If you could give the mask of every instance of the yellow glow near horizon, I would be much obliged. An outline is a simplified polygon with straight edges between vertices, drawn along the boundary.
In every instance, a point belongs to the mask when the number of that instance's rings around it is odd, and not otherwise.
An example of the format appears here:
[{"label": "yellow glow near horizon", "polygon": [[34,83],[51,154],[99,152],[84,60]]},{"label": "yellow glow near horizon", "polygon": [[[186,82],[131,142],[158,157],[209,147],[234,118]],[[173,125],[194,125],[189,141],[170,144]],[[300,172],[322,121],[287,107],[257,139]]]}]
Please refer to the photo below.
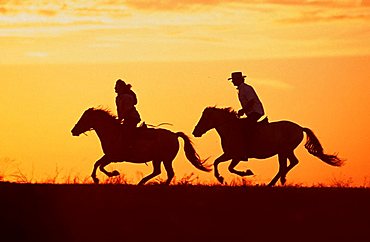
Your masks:
[{"label": "yellow glow near horizon", "polygon": [[[138,109],[145,121],[152,124],[167,122],[175,124],[169,129],[190,134],[204,107],[213,105],[239,107],[235,89],[226,79],[232,71],[244,71],[260,96],[270,120],[288,119],[313,129],[328,153],[337,151],[348,160],[346,167],[339,169],[329,167],[309,155],[303,147],[296,150],[301,163],[288,176],[288,181],[309,183],[329,181],[330,177],[343,175],[354,178],[357,185],[370,175],[365,151],[370,141],[368,97],[370,61],[370,6],[369,1],[277,1],[273,0],[255,1],[232,0],[228,1],[193,0],[189,1],[120,1],[67,1],[60,3],[45,1],[0,1],[0,56],[1,92],[0,99],[1,121],[0,160],[13,159],[25,166],[29,175],[35,169],[35,178],[46,176],[54,171],[56,165],[67,173],[71,170],[80,175],[89,174],[93,163],[101,154],[100,145],[95,134],[84,137],[71,137],[70,130],[86,108],[102,105],[115,111],[113,86],[116,79],[122,78],[131,83],[139,99]],[[255,161],[240,164],[239,169],[254,168],[258,181],[267,182],[276,172],[278,161],[274,158],[263,161]],[[194,141],[202,156],[216,158],[221,152],[218,136],[213,131]],[[185,159],[181,149],[175,163],[175,172],[179,177],[192,172],[199,173]],[[150,173],[151,167],[124,164],[116,164],[122,171],[135,179],[136,171]],[[212,180],[214,176],[201,174],[202,179]],[[228,173],[226,168],[222,172],[226,177]]]}]

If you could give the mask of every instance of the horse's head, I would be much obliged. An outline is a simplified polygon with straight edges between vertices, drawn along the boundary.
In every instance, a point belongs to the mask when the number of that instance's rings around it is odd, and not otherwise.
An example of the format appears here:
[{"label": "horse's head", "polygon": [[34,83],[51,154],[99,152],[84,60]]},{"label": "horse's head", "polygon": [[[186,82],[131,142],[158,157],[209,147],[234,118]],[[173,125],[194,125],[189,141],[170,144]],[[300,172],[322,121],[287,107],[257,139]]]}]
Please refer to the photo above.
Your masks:
[{"label": "horse's head", "polygon": [[94,112],[94,110],[95,109],[91,108],[87,110],[86,110],[81,117],[77,123],[71,131],[73,136],[78,136],[82,133],[84,133],[93,129],[93,120],[92,116]]},{"label": "horse's head", "polygon": [[222,109],[214,107],[207,107],[203,112],[201,117],[199,121],[194,129],[193,134],[196,137],[200,137],[205,133],[211,129],[215,128],[231,119],[237,119],[236,113],[230,108]]},{"label": "horse's head", "polygon": [[72,135],[77,136],[78,136],[82,133],[84,133],[93,129],[97,132],[97,128],[102,127],[109,127],[110,130],[112,130],[111,127],[119,125],[120,123],[116,118],[116,116],[112,114],[109,110],[105,109],[97,108],[98,109],[92,108],[90,108],[84,112],[80,119],[72,130]]},{"label": "horse's head", "polygon": [[203,112],[201,117],[194,129],[192,133],[195,137],[200,137],[209,130],[215,127],[212,124],[212,111],[210,108],[206,108]]}]

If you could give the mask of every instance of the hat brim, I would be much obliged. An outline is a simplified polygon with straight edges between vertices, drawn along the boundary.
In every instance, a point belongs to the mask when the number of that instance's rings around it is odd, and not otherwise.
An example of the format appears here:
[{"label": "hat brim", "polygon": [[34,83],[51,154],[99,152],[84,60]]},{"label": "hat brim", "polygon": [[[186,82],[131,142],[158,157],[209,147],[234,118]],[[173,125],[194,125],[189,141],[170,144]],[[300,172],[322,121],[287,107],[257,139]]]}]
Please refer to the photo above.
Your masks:
[{"label": "hat brim", "polygon": [[[236,79],[232,77],[231,77],[227,79],[229,80]],[[245,78],[247,76],[242,76],[240,77]]]}]

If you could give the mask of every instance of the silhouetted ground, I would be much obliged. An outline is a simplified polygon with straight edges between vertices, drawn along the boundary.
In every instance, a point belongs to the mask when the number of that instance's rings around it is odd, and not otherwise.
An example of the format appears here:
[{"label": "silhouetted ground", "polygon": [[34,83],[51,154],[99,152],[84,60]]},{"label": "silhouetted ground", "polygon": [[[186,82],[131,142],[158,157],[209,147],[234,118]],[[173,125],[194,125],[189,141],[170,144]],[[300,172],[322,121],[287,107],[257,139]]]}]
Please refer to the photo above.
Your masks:
[{"label": "silhouetted ground", "polygon": [[145,186],[123,185],[66,185],[20,184],[2,183],[0,187],[0,215],[1,227],[0,241],[149,241],[357,241],[370,241],[370,189],[352,188],[310,188],[278,187],[274,188],[260,187],[183,186],[165,186],[157,185]]}]

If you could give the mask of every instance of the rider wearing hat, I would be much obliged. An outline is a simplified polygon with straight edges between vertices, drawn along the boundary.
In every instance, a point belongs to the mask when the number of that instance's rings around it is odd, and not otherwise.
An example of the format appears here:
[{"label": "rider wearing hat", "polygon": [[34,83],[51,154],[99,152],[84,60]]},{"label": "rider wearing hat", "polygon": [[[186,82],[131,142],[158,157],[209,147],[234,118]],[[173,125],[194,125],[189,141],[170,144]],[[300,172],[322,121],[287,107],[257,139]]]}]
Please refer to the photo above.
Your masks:
[{"label": "rider wearing hat", "polygon": [[236,144],[234,148],[237,156],[242,160],[248,160],[248,148],[251,148],[253,139],[255,135],[254,128],[258,121],[264,114],[264,110],[262,104],[257,95],[254,89],[249,85],[245,83],[245,76],[240,72],[233,72],[228,80],[231,80],[233,84],[237,87],[238,91],[238,97],[242,107],[237,113],[239,117],[243,116],[244,114],[248,117],[244,121],[243,132],[246,136],[245,143],[241,142]]},{"label": "rider wearing hat", "polygon": [[257,95],[254,89],[249,85],[244,82],[246,76],[243,75],[242,72],[233,72],[228,80],[231,80],[233,84],[237,87],[239,100],[241,104],[242,108],[238,112],[238,116],[240,117],[244,115],[245,114],[250,122],[255,123],[264,115],[264,110],[262,104]]}]

